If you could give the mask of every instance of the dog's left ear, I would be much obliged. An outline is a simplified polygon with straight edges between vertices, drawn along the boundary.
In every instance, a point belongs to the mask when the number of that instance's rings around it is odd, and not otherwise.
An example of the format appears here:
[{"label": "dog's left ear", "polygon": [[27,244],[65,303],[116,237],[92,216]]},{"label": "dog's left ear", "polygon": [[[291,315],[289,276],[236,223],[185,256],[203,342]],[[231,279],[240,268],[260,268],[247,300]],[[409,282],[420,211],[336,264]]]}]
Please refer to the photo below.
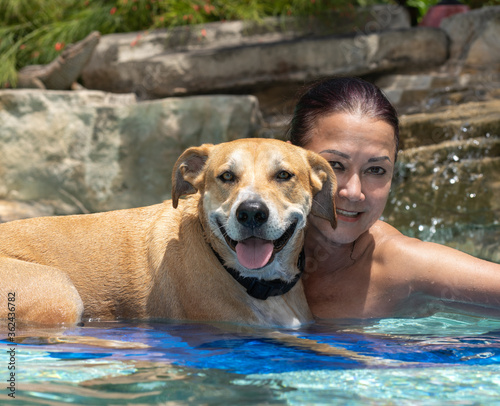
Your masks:
[{"label": "dog's left ear", "polygon": [[197,192],[199,183],[202,179],[198,178],[213,147],[213,144],[204,144],[198,147],[191,147],[184,151],[175,163],[172,175],[172,204],[174,208],[177,208],[179,198],[185,195],[192,194]]},{"label": "dog's left ear", "polygon": [[337,225],[335,199],[337,184],[335,173],[327,161],[318,154],[311,151],[306,151],[308,160],[311,167],[312,168],[310,180],[313,191],[313,201],[311,210],[311,214],[328,220],[334,229]]}]

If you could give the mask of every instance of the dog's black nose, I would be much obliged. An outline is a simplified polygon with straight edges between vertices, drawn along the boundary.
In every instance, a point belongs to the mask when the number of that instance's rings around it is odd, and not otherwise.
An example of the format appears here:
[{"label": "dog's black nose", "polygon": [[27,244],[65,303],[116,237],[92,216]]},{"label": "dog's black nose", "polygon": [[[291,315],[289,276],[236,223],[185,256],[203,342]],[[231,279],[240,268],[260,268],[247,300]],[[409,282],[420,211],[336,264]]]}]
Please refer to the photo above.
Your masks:
[{"label": "dog's black nose", "polygon": [[241,224],[246,227],[253,228],[259,227],[267,221],[269,214],[269,210],[267,206],[261,201],[253,200],[249,200],[240,204],[236,211],[237,220]]}]

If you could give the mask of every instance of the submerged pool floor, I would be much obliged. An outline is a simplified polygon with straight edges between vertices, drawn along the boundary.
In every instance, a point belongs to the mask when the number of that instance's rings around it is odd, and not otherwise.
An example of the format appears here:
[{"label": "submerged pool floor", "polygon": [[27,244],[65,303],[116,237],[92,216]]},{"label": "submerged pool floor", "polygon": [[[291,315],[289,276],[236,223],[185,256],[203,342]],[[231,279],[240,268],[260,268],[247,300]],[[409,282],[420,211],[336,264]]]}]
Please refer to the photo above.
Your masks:
[{"label": "submerged pool floor", "polygon": [[[381,319],[364,323],[356,322],[317,323],[300,329],[275,331],[223,324],[176,322],[130,323],[116,322],[90,323],[82,327],[52,330],[18,326],[14,344],[3,334],[0,362],[1,380],[0,404],[41,405],[79,404],[84,405],[170,404],[181,405],[431,405],[500,405],[500,320],[449,313],[439,313],[429,317],[417,319]],[[0,326],[2,333],[8,326]]]}]

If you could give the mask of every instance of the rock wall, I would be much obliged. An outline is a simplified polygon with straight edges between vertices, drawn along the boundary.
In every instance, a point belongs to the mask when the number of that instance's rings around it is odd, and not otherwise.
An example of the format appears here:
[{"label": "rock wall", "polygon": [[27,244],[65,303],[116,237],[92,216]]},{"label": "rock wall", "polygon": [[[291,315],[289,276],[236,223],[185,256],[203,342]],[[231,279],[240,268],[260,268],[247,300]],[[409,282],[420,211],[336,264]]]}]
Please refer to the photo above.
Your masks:
[{"label": "rock wall", "polygon": [[460,67],[472,69],[489,70],[493,69],[499,72],[500,64],[500,44],[498,40],[500,36],[500,7],[485,7],[454,16],[443,20],[440,27],[447,35],[450,40],[450,63]]}]

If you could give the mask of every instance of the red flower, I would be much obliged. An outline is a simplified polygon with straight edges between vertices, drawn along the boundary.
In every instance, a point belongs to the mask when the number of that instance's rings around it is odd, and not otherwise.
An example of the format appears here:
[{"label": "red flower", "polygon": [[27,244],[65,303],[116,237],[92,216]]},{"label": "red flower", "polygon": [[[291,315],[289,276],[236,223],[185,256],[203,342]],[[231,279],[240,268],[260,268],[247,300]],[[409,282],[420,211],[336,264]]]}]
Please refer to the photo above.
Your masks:
[{"label": "red flower", "polygon": [[138,41],[140,40],[142,35],[140,34],[139,33],[133,41],[132,41],[130,45],[133,47],[137,45]]},{"label": "red flower", "polygon": [[57,42],[55,45],[55,50],[59,52],[60,51],[65,47],[65,44],[62,42]]},{"label": "red flower", "polygon": [[117,9],[117,7],[113,7],[112,9],[111,7],[110,14],[113,15],[116,13]]}]

